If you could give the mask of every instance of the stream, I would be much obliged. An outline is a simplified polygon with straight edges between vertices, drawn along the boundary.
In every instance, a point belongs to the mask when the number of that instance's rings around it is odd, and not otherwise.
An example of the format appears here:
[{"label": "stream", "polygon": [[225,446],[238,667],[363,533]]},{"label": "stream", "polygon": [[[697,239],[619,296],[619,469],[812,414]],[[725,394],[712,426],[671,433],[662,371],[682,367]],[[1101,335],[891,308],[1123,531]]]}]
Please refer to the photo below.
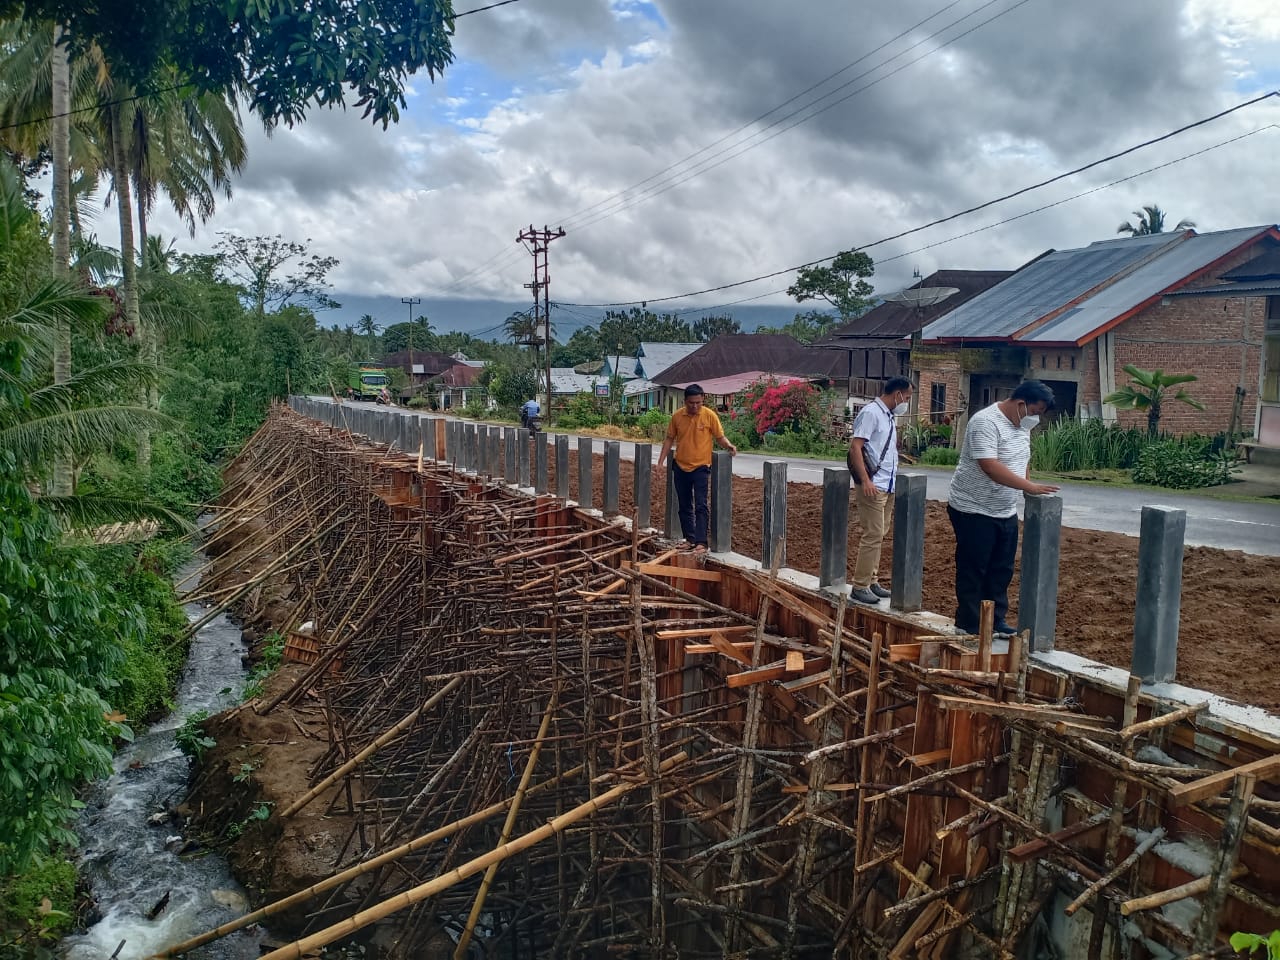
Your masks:
[{"label": "stream", "polygon": [[[194,636],[172,714],[144,731],[135,730],[136,740],[115,756],[113,775],[92,785],[77,827],[81,843],[79,867],[97,902],[102,918],[85,932],[64,938],[60,949],[65,960],[137,960],[240,916],[247,910],[247,899],[221,855],[201,848],[183,852],[188,845],[169,811],[183,800],[188,785],[189,761],[176,745],[175,734],[187,715],[203,709],[213,714],[237,702],[246,676],[241,659],[244,649],[239,628],[221,615]],[[259,956],[260,931],[252,926],[186,955],[207,960],[246,960]],[[185,605],[188,622],[196,622],[205,612],[199,605]],[[178,576],[188,575],[205,559],[200,554]],[[147,917],[168,896],[153,920]]]}]

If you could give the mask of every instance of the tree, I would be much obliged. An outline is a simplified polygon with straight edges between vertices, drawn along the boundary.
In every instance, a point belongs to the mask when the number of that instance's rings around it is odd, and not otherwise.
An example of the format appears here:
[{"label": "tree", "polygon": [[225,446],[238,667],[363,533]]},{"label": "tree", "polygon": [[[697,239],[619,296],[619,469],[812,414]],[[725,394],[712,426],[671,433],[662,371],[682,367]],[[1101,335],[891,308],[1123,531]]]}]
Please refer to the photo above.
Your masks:
[{"label": "tree", "polygon": [[503,331],[509,341],[515,344],[525,344],[535,346],[540,342],[537,318],[529,310],[524,311],[516,311],[510,314],[503,323]]},{"label": "tree", "polygon": [[377,355],[377,334],[381,328],[375,318],[370,314],[366,313],[360,317],[356,325],[356,331],[369,337],[370,348],[369,352],[370,360]]},{"label": "tree", "polygon": [[692,333],[695,339],[700,342],[708,342],[719,336],[737,334],[741,332],[740,324],[730,316],[705,316],[692,321]]},{"label": "tree", "polygon": [[[1105,397],[1103,402],[1122,409],[1145,410],[1147,414],[1148,435],[1152,440],[1158,437],[1163,404],[1168,400],[1180,401],[1198,410],[1205,410],[1204,404],[1185,393],[1179,385],[1196,381],[1198,377],[1193,374],[1166,374],[1160,368],[1149,372],[1129,363],[1122,368],[1131,376],[1130,383]],[[1178,386],[1177,392],[1171,395],[1169,390]]]},{"label": "tree", "polygon": [[278,309],[297,299],[300,304],[319,309],[329,309],[341,306],[324,292],[329,286],[326,274],[340,263],[336,258],[308,252],[309,237],[305,242],[287,241],[280,235],[269,237],[260,236],[248,238],[222,230],[215,246],[223,272],[227,278],[243,286],[255,312],[261,317],[269,307]]},{"label": "tree", "polygon": [[349,92],[365,116],[385,126],[398,119],[409,77],[424,69],[432,80],[452,61],[453,10],[448,0],[314,0],[308,3],[262,3],[250,0],[210,3],[205,0],[105,0],[91,5],[75,0],[0,0],[0,17],[25,16],[28,20],[64,24],[70,36],[73,57],[96,45],[119,72],[120,79],[142,90],[155,89],[154,80],[161,65],[172,65],[180,79],[203,91],[244,91],[252,109],[268,125],[302,122],[310,106],[343,106]]},{"label": "tree", "polygon": [[424,316],[415,318],[412,324],[405,322],[397,323],[385,328],[382,337],[382,349],[385,354],[398,352],[412,347],[416,351],[434,350],[435,338],[427,318]]},{"label": "tree", "polygon": [[839,318],[832,314],[812,310],[805,313],[797,313],[791,322],[781,327],[773,327],[761,326],[754,332],[764,334],[785,334],[802,343],[812,343],[828,334],[836,325]]},{"label": "tree", "polygon": [[850,249],[837,254],[829,264],[802,268],[798,271],[796,281],[787,290],[788,295],[802,303],[815,300],[825,301],[835,309],[840,322],[847,322],[869,309],[872,304],[873,286],[866,280],[874,274],[874,264],[871,257],[864,252]]},{"label": "tree", "polygon": [[[1159,234],[1164,232],[1166,216],[1161,208],[1153,204],[1133,212],[1137,223],[1123,222],[1117,229],[1117,234],[1128,234],[1135,237]],[[1175,225],[1174,230],[1179,231],[1197,226],[1193,221],[1182,219]]]}]

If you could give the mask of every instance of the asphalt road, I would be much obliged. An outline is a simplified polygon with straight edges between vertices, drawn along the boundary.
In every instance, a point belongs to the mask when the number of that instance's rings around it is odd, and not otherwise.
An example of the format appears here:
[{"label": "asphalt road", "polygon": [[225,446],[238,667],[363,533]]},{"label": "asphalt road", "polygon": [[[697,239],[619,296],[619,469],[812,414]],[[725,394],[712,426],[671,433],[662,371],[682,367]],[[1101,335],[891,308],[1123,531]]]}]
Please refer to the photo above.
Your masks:
[{"label": "asphalt road", "polygon": [[[1220,500],[1201,496],[1106,487],[1088,484],[1062,483],[1060,492],[1063,502],[1063,523],[1067,526],[1138,536],[1141,506],[1156,503],[1187,511],[1187,544],[1243,551],[1259,555],[1280,556],[1280,505]],[[788,481],[821,484],[824,468],[839,466],[833,462],[802,458],[744,453],[734,458],[734,475],[762,478],[764,460],[786,460]],[[927,475],[927,495],[930,500],[947,500],[951,471],[916,467],[909,470]],[[634,446],[631,442],[621,441],[622,458],[632,459]],[[412,412],[401,408],[393,408],[404,415]],[[354,406],[375,407],[372,403],[361,403]]]}]

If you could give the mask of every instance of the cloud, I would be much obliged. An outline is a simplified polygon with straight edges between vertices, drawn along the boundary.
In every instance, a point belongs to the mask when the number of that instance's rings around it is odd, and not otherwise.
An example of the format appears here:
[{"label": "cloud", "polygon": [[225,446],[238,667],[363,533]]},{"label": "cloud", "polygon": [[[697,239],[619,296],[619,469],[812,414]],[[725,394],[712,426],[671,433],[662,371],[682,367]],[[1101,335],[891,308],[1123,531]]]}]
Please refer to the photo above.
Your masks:
[{"label": "cloud", "polygon": [[[648,299],[728,283],[880,240],[1170,130],[1275,84],[1280,21],[1269,0],[1081,0],[1065,5],[1044,0],[963,0],[939,15],[937,0],[858,5],[856,15],[846,0],[812,0],[798,7],[767,0],[613,0],[537,0],[460,19],[454,64],[437,84],[420,83],[401,124],[384,133],[350,113],[315,112],[300,129],[251,136],[249,168],[211,227],[301,236],[342,261],[334,283],[351,292],[524,299],[532,261],[514,240],[522,225],[565,225],[569,235],[552,246],[552,298],[572,302]],[[1065,198],[1280,120],[1275,100],[972,217],[874,247],[878,289],[889,291],[936,267],[1011,268],[1044,251],[1108,238],[1132,208],[1152,202],[1209,230],[1280,219],[1268,182],[1279,139],[1275,128],[1134,180],[932,249],[919,249]],[[725,302],[787,287],[785,276],[701,298],[704,303]]]}]

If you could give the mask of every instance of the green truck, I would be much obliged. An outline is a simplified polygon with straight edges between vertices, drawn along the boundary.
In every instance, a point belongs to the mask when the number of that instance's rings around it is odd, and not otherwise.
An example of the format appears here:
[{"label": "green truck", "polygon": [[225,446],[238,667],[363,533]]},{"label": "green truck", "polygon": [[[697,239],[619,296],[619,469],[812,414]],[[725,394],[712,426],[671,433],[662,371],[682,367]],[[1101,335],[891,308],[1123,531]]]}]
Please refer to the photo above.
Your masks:
[{"label": "green truck", "polygon": [[367,361],[351,366],[348,378],[348,396],[353,399],[389,402],[389,382],[384,365]]}]

